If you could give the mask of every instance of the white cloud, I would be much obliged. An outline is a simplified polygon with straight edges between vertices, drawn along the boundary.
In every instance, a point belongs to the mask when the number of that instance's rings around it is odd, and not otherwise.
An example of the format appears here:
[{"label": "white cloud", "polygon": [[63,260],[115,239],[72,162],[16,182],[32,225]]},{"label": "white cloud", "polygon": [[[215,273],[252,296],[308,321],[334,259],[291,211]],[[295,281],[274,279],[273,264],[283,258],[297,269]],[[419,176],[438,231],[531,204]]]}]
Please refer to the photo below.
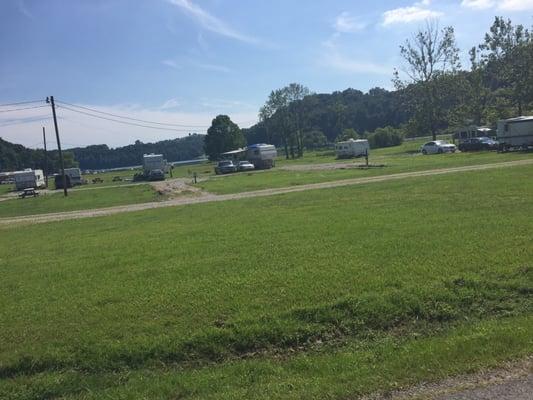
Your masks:
[{"label": "white cloud", "polygon": [[179,68],[179,66],[174,60],[166,59],[168,60],[164,60],[161,62],[162,64],[172,68]]},{"label": "white cloud", "polygon": [[495,5],[493,0],[462,0],[461,5],[462,6],[467,8],[478,9],[478,10],[491,8]]},{"label": "white cloud", "polygon": [[337,32],[348,33],[352,33],[357,32],[363,30],[366,26],[366,24],[362,22],[357,18],[352,16],[346,11],[338,15],[336,19],[334,24],[334,28]]},{"label": "white cloud", "polygon": [[501,0],[503,1],[498,1],[498,9],[506,11],[524,11],[533,10],[533,0]]},{"label": "white cloud", "polygon": [[322,43],[324,50],[321,54],[319,64],[322,67],[326,67],[341,72],[353,74],[392,75],[392,67],[370,61],[355,55],[348,56],[342,53],[337,41],[339,35],[334,35],[330,39],[325,41]]},{"label": "white cloud", "polygon": [[188,0],[167,0],[172,4],[180,8],[188,15],[199,23],[203,28],[215,33],[240,41],[253,44],[259,44],[260,41],[257,38],[243,34],[228,26],[225,22],[210,14],[199,6]]},{"label": "white cloud", "polygon": [[383,12],[383,19],[382,24],[385,26],[396,24],[416,22],[433,18],[437,18],[443,15],[443,13],[438,11],[432,10],[428,8],[431,4],[430,0],[424,0],[411,6],[401,7]]},{"label": "white cloud", "polygon": [[495,8],[502,11],[526,11],[533,10],[533,0],[462,0],[461,5],[462,7],[480,10]]}]

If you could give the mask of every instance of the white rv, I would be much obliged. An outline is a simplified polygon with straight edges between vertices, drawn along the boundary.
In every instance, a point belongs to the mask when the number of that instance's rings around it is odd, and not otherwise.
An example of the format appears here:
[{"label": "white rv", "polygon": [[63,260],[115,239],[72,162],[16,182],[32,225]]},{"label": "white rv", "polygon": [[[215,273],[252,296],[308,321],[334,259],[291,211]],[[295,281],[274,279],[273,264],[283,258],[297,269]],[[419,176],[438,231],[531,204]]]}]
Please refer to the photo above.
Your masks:
[{"label": "white rv", "polygon": [[146,174],[148,174],[152,171],[156,170],[160,170],[164,172],[168,172],[169,166],[167,162],[164,158],[162,154],[144,154],[143,157],[143,168]]},{"label": "white rv", "polygon": [[518,148],[516,147],[526,148],[529,146],[533,146],[533,116],[523,116],[519,117],[498,121],[497,138],[501,149]]},{"label": "white rv", "polygon": [[335,149],[337,158],[344,158],[361,157],[369,154],[370,150],[368,140],[364,139],[354,140],[355,139],[350,139],[346,141],[337,142],[335,145]]},{"label": "white rv", "polygon": [[22,171],[17,171],[13,173],[14,180],[15,182],[16,190],[21,190],[29,188],[45,188],[45,181],[43,171],[39,169],[37,170],[27,169]]},{"label": "white rv", "polygon": [[256,169],[269,169],[275,166],[275,159],[277,156],[277,151],[275,145],[265,144],[254,144],[246,147],[246,158],[249,162],[253,164]]}]

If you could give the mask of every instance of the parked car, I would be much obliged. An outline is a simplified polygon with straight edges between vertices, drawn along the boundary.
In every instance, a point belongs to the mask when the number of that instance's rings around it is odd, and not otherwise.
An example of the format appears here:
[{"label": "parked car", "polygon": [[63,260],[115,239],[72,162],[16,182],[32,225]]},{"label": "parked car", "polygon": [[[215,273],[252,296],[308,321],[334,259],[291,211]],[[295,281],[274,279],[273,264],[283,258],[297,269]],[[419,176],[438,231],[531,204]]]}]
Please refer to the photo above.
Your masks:
[{"label": "parked car", "polygon": [[148,179],[150,181],[154,181],[165,180],[165,176],[164,172],[160,169],[154,169],[149,172]]},{"label": "parked car", "polygon": [[460,143],[458,147],[460,151],[466,151],[487,150],[497,150],[499,145],[497,141],[495,141],[488,137],[477,137],[475,138],[471,138],[464,141]]},{"label": "parked car", "polygon": [[218,176],[218,174],[223,174],[235,172],[237,171],[237,166],[230,160],[224,160],[219,162],[215,168],[215,172]]},{"label": "parked car", "polygon": [[238,170],[241,171],[247,171],[254,170],[255,168],[255,166],[251,163],[248,161],[240,161],[237,166]]},{"label": "parked car", "polygon": [[123,180],[122,177],[118,176],[114,176],[112,179],[113,182],[118,182]]},{"label": "parked car", "polygon": [[439,140],[435,140],[437,141],[432,141],[425,144],[421,146],[420,150],[422,154],[435,154],[439,153],[450,152],[454,153],[456,150],[456,146],[445,141]]}]

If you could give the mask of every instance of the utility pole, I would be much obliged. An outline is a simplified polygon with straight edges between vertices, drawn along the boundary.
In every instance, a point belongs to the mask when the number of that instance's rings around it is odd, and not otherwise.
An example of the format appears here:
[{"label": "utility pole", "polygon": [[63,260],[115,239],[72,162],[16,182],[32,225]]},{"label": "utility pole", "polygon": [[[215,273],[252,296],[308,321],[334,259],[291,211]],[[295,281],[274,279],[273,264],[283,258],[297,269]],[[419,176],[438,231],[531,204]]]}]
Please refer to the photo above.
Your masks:
[{"label": "utility pole", "polygon": [[61,148],[57,122],[54,98],[52,95],[49,99],[47,96],[46,102],[51,104],[53,116],[55,130],[56,138],[57,143],[61,169],[64,194],[65,197],[68,196],[67,189],[66,174],[65,176],[63,156]]},{"label": "utility pole", "polygon": [[44,169],[45,183],[47,189],[48,187],[48,168],[47,151],[46,136],[45,132],[45,128],[43,125],[42,129],[43,133],[44,153]]}]

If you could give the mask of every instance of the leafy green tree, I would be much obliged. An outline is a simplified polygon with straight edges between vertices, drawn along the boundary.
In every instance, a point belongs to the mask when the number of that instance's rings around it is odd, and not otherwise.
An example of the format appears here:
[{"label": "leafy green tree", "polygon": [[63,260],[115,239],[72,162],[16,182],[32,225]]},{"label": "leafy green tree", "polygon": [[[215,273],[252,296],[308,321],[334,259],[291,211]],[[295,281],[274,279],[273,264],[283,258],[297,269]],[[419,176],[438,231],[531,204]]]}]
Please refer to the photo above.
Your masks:
[{"label": "leafy green tree", "polygon": [[349,140],[350,139],[358,139],[360,136],[355,129],[351,128],[347,128],[342,131],[343,132],[339,134],[336,139],[336,142]]},{"label": "leafy green tree", "polygon": [[428,22],[425,29],[418,31],[412,40],[406,40],[405,44],[400,46],[400,53],[405,63],[405,73],[409,79],[402,80],[397,69],[393,80],[397,89],[404,91],[414,114],[412,118],[416,120],[416,124],[419,129],[426,129],[430,131],[434,139],[442,116],[438,114],[443,108],[443,100],[449,87],[443,84],[443,78],[447,75],[455,75],[460,66],[459,59],[459,51],[456,45],[453,27],[446,27],[439,31],[436,23]]},{"label": "leafy green tree", "polygon": [[389,126],[387,127],[377,129],[372,133],[367,136],[369,142],[370,148],[378,148],[396,146],[402,144],[404,136],[404,133],[402,129],[394,128]]},{"label": "leafy green tree", "polygon": [[236,149],[245,146],[245,140],[241,130],[240,129],[237,124],[233,123],[228,115],[218,115],[212,122],[211,127],[209,128],[205,137],[205,152],[210,160],[216,160],[220,158],[221,153]]},{"label": "leafy green tree", "polygon": [[522,115],[526,105],[533,100],[533,34],[521,25],[514,26],[510,20],[506,20],[502,17],[495,17],[495,21],[486,35],[484,42],[479,47],[483,52],[482,56],[485,64],[485,69],[493,88],[504,88],[505,92],[500,92],[509,98],[511,104],[515,107],[518,114]]},{"label": "leafy green tree", "polygon": [[327,139],[323,132],[317,129],[316,129],[303,133],[303,144],[306,149],[315,149],[323,147],[327,144]]}]

